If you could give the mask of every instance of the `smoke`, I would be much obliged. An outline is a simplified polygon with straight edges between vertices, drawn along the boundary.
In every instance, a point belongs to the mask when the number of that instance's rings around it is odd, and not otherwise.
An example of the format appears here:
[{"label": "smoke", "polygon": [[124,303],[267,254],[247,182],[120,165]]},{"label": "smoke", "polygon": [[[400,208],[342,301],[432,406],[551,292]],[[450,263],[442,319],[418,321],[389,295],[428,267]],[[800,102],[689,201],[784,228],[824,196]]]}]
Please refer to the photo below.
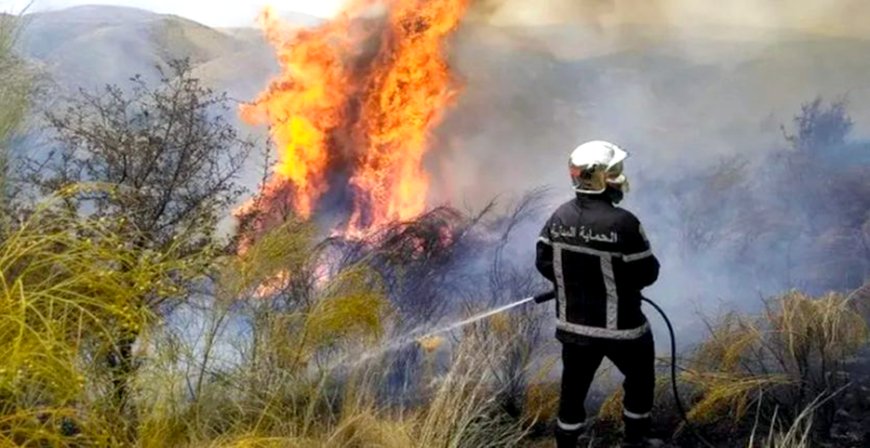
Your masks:
[{"label": "smoke", "polygon": [[632,149],[635,169],[667,171],[700,169],[734,154],[783,146],[780,124],[788,123],[803,103],[819,95],[832,99],[848,93],[857,136],[870,133],[870,85],[860,73],[870,68],[863,55],[869,49],[863,39],[843,37],[870,35],[870,23],[844,26],[868,15],[870,4],[858,1],[785,2],[781,0],[717,2],[698,0],[545,0],[538,2],[515,0],[476,0],[451,50],[451,60],[466,86],[455,111],[439,132],[440,144],[448,148],[430,167],[446,180],[436,200],[464,200],[463,192],[500,193],[505,188],[523,188],[552,182],[568,151],[585,139],[610,138]]},{"label": "smoke", "polygon": [[[861,149],[835,153],[837,145],[816,145],[815,165],[824,159],[859,173],[835,196],[853,198],[834,206],[830,190],[807,195],[794,166],[780,125],[789,127],[802,105],[819,95],[833,100],[847,93],[855,130],[848,140],[854,148],[870,134],[870,84],[863,75],[870,68],[861,55],[870,50],[870,24],[857,23],[870,12],[870,6],[858,1],[785,2],[780,0],[719,2],[687,0],[630,1],[570,0],[486,0],[478,1],[453,44],[451,60],[466,86],[455,110],[438,132],[439,150],[429,165],[437,184],[433,203],[481,205],[492,197],[544,185],[550,187],[552,208],[571,197],[566,168],[567,153],[584,140],[605,139],[619,143],[633,154],[626,165],[634,188],[623,205],[641,218],[663,265],[661,280],[645,293],[665,306],[681,324],[683,335],[705,333],[694,313],[715,314],[717,308],[751,310],[760,308],[762,298],[796,287],[813,293],[859,286],[870,275],[870,258],[858,234],[863,220],[861,195],[869,183],[859,180],[870,164],[855,157]],[[531,270],[536,228],[547,218],[548,209],[526,233],[517,234],[517,255]],[[836,170],[820,169],[819,185],[838,185]],[[829,234],[827,243],[816,242],[822,232]],[[771,175],[771,166],[786,170]]]},{"label": "smoke", "polygon": [[[789,126],[803,103],[821,95],[832,100],[849,92],[849,112],[856,124],[851,141],[859,142],[868,135],[870,117],[869,44],[863,39],[867,25],[833,27],[838,20],[851,24],[867,8],[858,2],[820,2],[796,6],[777,1],[760,2],[738,1],[714,5],[699,1],[586,1],[548,0],[532,8],[530,1],[478,1],[451,42],[451,67],[465,87],[436,133],[426,164],[433,181],[429,206],[445,204],[479,210],[494,197],[510,196],[542,185],[552,188],[548,200],[553,207],[571,196],[565,165],[568,152],[584,140],[605,139],[617,142],[632,152],[627,167],[634,188],[623,205],[641,218],[663,265],[661,280],[646,292],[673,314],[685,343],[704,333],[695,312],[714,314],[716,308],[758,309],[762,298],[793,287],[815,292],[859,285],[868,262],[867,254],[836,251],[862,247],[859,240],[842,237],[861,225],[846,224],[842,210],[859,205],[833,206],[824,193],[809,195],[800,181],[780,185],[784,180],[801,178],[793,173],[771,175],[764,170],[789,148],[779,125]],[[536,233],[551,210],[547,208],[514,234],[509,257],[518,270],[532,270]],[[868,162],[858,162],[843,154],[831,162],[865,171]],[[816,242],[823,232],[843,247]],[[829,185],[835,171],[820,170],[828,177],[818,183]]]},{"label": "smoke", "polygon": [[865,19],[870,11],[870,4],[861,0],[820,0],[809,2],[797,2],[786,0],[737,0],[726,2],[712,2],[705,0],[543,0],[539,2],[530,2],[523,0],[480,0],[474,12],[475,18],[494,25],[531,26],[562,24],[596,24],[603,27],[624,24],[640,24],[681,28],[698,28],[714,26],[800,31],[839,36],[864,37],[870,34],[870,24]]},{"label": "smoke", "polygon": [[478,20],[500,26],[535,26],[559,24],[590,24],[604,26],[620,21],[632,21],[638,17],[647,17],[652,21],[662,20],[661,2],[653,1],[632,2],[632,8],[626,9],[622,2],[611,0],[547,0],[535,3],[519,0],[480,0],[472,12],[471,20]]},{"label": "smoke", "polygon": [[786,0],[737,0],[730,2],[712,2],[704,0],[544,0],[538,3],[519,0],[478,0],[469,16],[469,21],[502,28],[523,39],[526,46],[533,46],[560,59],[573,60],[631,49],[643,49],[667,40],[680,47],[680,51],[699,61],[708,60],[712,57],[705,53],[706,48],[696,46],[696,39],[749,42],[767,41],[771,42],[801,34],[846,38],[867,38],[870,34],[870,23],[862,19],[870,14],[870,3],[857,0],[825,0],[809,2],[790,2]]}]

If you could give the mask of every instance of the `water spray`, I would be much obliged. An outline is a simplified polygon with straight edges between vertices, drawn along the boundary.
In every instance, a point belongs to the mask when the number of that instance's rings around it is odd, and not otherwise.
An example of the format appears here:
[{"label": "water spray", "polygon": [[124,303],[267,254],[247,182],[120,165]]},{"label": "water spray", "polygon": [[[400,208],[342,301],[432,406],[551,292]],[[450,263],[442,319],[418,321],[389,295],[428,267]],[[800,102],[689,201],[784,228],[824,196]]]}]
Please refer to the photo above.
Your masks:
[{"label": "water spray", "polygon": [[513,303],[488,311],[476,315],[430,332],[416,339],[423,340],[434,337],[479,321],[489,317],[509,310],[530,302],[543,303],[538,300],[547,301],[539,298],[550,296],[554,293],[550,292],[537,296],[529,297]]},{"label": "water spray", "polygon": [[425,333],[416,330],[390,343],[375,350],[367,352],[353,359],[344,358],[332,364],[331,368],[343,366],[355,366],[376,357],[399,349],[413,343],[418,343],[426,352],[431,352],[437,349],[443,341],[441,335],[520,306],[530,302],[541,303],[551,300],[555,297],[554,292],[549,292],[530,297],[487,311],[480,313],[465,319]]},{"label": "water spray", "polygon": [[[531,302],[538,304],[549,302],[554,299],[556,295],[555,290],[530,297],[475,315],[463,320],[437,329],[418,336],[414,332],[372,353],[365,354],[353,364],[357,364],[381,354],[398,349],[415,341],[425,350],[430,352],[436,350],[441,344],[442,340],[441,335]],[[714,445],[705,439],[690,422],[687,413],[680,396],[677,381],[677,365],[675,332],[671,322],[667,315],[661,307],[651,300],[643,297],[642,301],[647,303],[655,309],[665,322],[670,336],[671,356],[670,367],[672,391],[679,414],[686,425],[701,444],[709,448],[714,448]]]},{"label": "water spray", "polygon": [[431,352],[437,349],[444,340],[440,335],[479,321],[489,317],[509,310],[530,302],[536,299],[536,297],[529,297],[518,301],[489,311],[483,312],[463,320],[435,330],[416,338],[415,339],[426,352]]}]

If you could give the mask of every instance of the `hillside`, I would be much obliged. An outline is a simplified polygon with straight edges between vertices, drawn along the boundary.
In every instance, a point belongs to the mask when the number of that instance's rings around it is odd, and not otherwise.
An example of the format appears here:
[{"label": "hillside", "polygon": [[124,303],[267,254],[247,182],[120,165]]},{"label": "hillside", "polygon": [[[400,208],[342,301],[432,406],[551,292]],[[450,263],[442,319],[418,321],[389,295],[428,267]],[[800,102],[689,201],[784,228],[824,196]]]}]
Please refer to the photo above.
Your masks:
[{"label": "hillside", "polygon": [[23,54],[40,63],[61,88],[96,87],[106,83],[121,83],[137,72],[150,80],[156,75],[155,67],[173,58],[189,57],[195,65],[203,64],[229,54],[244,52],[259,43],[249,38],[241,38],[177,16],[161,15],[138,9],[109,6],[83,6],[52,12],[31,14],[24,17],[25,28],[20,41],[20,48]]}]

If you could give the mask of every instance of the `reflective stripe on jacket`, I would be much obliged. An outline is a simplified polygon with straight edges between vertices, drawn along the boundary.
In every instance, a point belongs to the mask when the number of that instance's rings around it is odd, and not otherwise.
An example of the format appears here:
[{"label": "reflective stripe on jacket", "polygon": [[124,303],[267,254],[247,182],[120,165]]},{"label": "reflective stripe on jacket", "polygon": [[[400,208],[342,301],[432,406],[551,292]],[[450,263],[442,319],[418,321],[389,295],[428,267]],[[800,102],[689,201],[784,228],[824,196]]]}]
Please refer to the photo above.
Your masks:
[{"label": "reflective stripe on jacket", "polygon": [[591,195],[582,194],[559,207],[542,229],[537,246],[536,266],[541,273],[555,284],[557,295],[557,337],[565,343],[588,337],[611,339],[634,339],[644,335],[650,328],[641,310],[641,290],[657,280],[660,265],[652,251],[639,221],[632,213],[613,205],[607,194]]}]

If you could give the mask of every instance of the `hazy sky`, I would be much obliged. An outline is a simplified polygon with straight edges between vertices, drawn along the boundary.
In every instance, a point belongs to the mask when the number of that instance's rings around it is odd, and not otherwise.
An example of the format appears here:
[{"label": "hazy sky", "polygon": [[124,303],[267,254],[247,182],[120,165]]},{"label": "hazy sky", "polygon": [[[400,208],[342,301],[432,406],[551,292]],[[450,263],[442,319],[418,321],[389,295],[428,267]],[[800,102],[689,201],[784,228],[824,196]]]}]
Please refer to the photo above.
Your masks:
[{"label": "hazy sky", "polygon": [[593,22],[601,25],[625,23],[637,23],[700,28],[719,25],[760,29],[780,30],[787,29],[831,35],[858,36],[865,38],[870,35],[870,1],[864,0],[619,0],[474,0],[478,4],[484,5],[492,23],[513,24],[572,23]]},{"label": "hazy sky", "polygon": [[[870,23],[866,19],[870,14],[870,0],[727,0],[723,1],[703,0],[475,0],[476,8],[495,24],[536,25],[551,23],[639,23],[702,27],[710,25],[724,25],[770,29],[792,29],[833,35],[870,36]],[[336,13],[345,0],[33,0],[30,11],[35,12],[86,4],[108,4],[129,6],[178,15],[212,26],[253,26],[260,10],[268,4],[284,12],[292,11],[326,18]],[[31,0],[0,0],[0,12],[20,12]]]},{"label": "hazy sky", "polygon": [[[106,4],[127,6],[141,8],[163,13],[175,14],[212,26],[229,26],[250,25],[254,23],[258,13],[265,5],[269,4],[282,11],[292,11],[324,17],[334,14],[342,4],[344,0],[34,0],[29,11],[34,12],[88,4]],[[0,0],[0,11],[17,12],[29,4],[31,0]]]}]

